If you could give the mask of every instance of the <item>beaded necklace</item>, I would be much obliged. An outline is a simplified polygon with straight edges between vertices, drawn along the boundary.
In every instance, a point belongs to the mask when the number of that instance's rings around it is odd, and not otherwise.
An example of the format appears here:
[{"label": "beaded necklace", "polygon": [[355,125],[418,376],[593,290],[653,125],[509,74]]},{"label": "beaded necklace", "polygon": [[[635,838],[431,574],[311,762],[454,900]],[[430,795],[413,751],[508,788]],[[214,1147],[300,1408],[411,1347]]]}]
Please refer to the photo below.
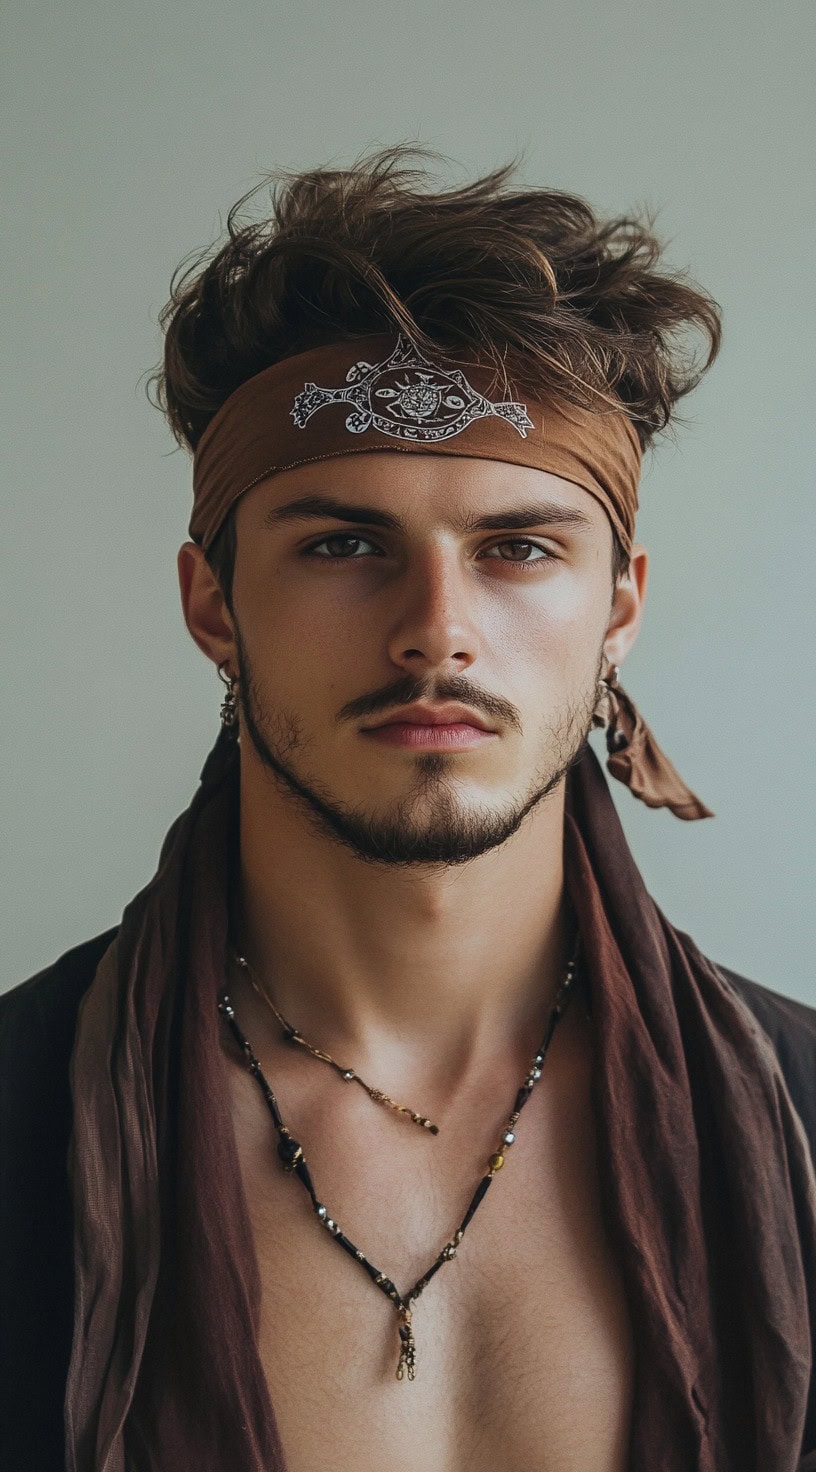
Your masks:
[{"label": "beaded necklace", "polygon": [[[516,1141],[515,1128],[521,1112],[541,1074],[544,1061],[556,1027],[571,999],[580,944],[579,937],[550,1014],[544,1036],[518,1092],[497,1149],[489,1158],[487,1170],[479,1182],[461,1223],[432,1264],[405,1295],[400,1294],[392,1280],[370,1262],[341,1229],[317,1195],[301,1144],[293,1136],[283,1121],[275,1095],[248,1040],[240,1029],[227,986],[218,993],[217,1008],[230,1028],[249,1070],[259,1085],[279,1136],[277,1150],[284,1172],[296,1174],[308,1193],[317,1219],[342,1248],[364,1269],[374,1283],[393,1303],[398,1316],[399,1356],[396,1372],[397,1380],[415,1379],[416,1347],[412,1325],[411,1303],[418,1297],[442,1265],[454,1258],[467,1228],[496,1174],[504,1164],[505,1152]],[[339,1068],[326,1054],[324,1059]]]}]

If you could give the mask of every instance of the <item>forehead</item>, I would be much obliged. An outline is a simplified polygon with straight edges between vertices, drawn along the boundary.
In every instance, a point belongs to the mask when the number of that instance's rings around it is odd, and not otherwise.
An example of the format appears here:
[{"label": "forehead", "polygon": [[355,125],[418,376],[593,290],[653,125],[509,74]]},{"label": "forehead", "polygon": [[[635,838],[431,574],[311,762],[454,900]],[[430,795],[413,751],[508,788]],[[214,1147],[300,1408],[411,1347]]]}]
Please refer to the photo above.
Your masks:
[{"label": "forehead", "polygon": [[604,506],[583,487],[545,470],[482,458],[415,452],[373,451],[335,457],[277,473],[242,495],[236,509],[236,526],[251,533],[292,527],[301,519],[292,503],[329,497],[354,507],[378,512],[399,530],[419,527],[462,532],[479,517],[512,512],[523,525],[517,513],[527,513],[527,524],[551,524],[566,533],[596,540],[612,534]]}]

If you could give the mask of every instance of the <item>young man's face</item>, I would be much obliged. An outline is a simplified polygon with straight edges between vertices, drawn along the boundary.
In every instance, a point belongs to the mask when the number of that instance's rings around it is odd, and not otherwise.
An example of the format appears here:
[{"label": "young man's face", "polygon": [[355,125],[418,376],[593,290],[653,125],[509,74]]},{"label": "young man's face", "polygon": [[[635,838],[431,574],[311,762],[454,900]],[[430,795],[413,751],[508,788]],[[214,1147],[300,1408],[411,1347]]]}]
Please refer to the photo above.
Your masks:
[{"label": "young man's face", "polygon": [[[264,764],[314,818],[362,857],[390,863],[463,862],[506,840],[535,806],[557,787],[587,737],[606,661],[619,662],[635,638],[645,587],[646,553],[636,548],[632,577],[613,598],[611,575],[612,529],[601,504],[575,484],[535,469],[465,457],[376,452],[336,458],[280,474],[242,496],[236,510],[233,642],[213,641],[213,579],[200,554],[186,611],[195,636],[196,612],[207,606],[207,652],[239,675],[242,760]],[[371,730],[413,702],[462,704],[489,729],[464,731]],[[336,514],[314,505],[294,517],[291,504],[306,498],[340,502]],[[489,528],[472,525],[490,516]]]}]

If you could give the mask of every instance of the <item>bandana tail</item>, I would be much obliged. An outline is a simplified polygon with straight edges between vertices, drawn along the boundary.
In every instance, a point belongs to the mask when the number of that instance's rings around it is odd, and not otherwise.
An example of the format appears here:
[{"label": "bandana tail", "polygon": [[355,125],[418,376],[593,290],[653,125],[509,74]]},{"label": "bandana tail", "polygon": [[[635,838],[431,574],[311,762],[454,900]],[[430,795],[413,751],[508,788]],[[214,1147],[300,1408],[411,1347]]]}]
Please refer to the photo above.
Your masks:
[{"label": "bandana tail", "polygon": [[627,785],[634,796],[652,808],[667,807],[681,820],[694,820],[716,816],[687,786],[657,743],[652,732],[627,694],[618,683],[609,693],[612,719],[607,731],[607,770],[618,780]]}]

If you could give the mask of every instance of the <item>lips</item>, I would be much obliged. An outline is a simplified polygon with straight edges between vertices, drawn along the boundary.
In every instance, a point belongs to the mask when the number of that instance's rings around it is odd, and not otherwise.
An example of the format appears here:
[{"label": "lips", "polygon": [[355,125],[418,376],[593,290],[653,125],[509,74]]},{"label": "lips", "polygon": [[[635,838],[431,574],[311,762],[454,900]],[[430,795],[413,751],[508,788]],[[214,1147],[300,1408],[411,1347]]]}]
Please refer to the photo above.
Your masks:
[{"label": "lips", "polygon": [[485,731],[493,730],[481,716],[461,705],[427,706],[415,704],[391,713],[386,719],[367,729],[380,729],[385,726],[394,725],[439,726],[469,726]]},{"label": "lips", "polygon": [[370,741],[408,749],[435,749],[451,752],[459,750],[466,751],[496,739],[496,733],[471,724],[457,723],[436,723],[400,721],[369,728],[360,733],[368,737]]}]

